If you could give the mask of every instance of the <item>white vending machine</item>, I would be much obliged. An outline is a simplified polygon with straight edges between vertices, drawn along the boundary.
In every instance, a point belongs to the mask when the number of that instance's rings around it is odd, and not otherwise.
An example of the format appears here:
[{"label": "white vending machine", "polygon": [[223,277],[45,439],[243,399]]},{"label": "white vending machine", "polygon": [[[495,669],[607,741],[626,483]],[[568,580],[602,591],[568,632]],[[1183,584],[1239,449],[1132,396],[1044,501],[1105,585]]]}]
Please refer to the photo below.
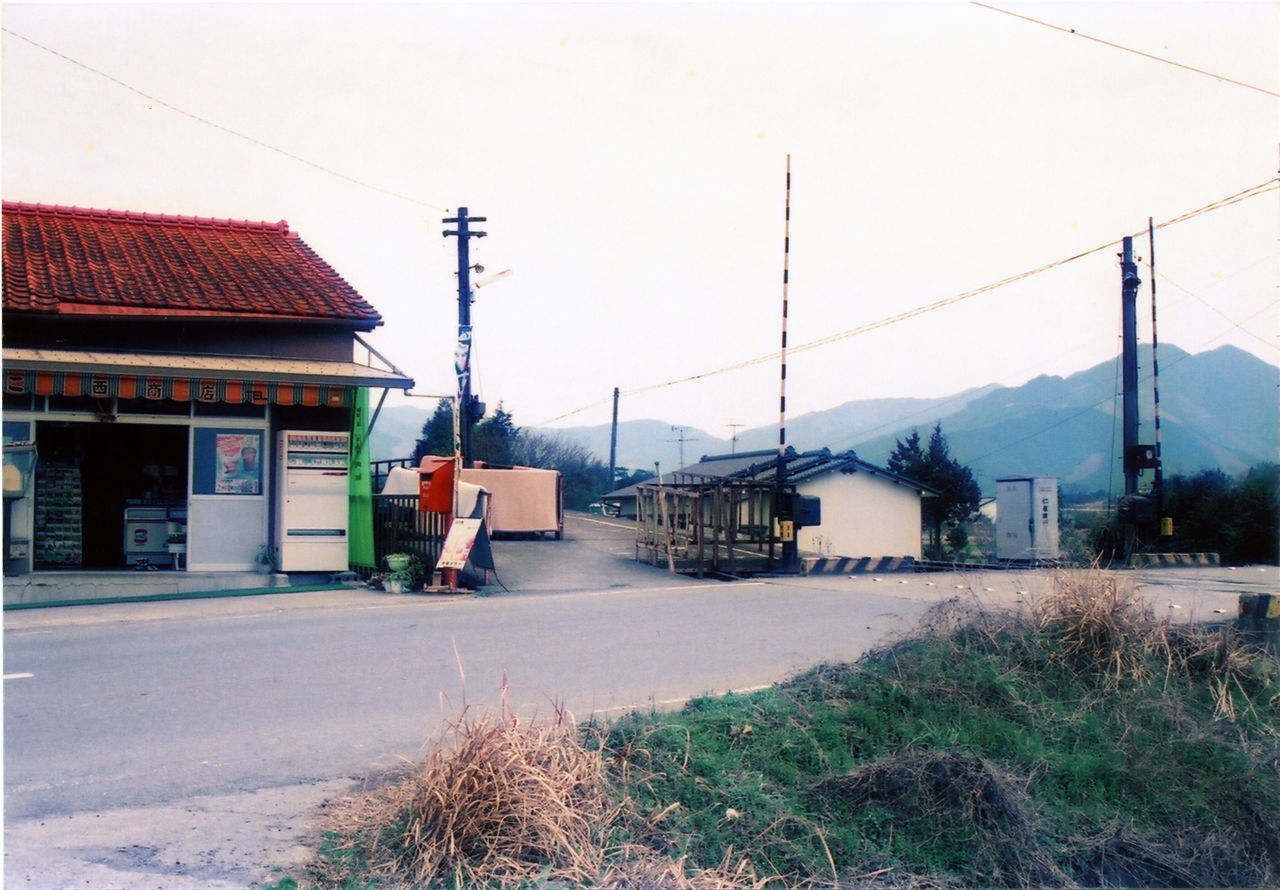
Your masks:
[{"label": "white vending machine", "polygon": [[348,566],[349,434],[345,432],[289,430],[279,432],[277,456],[277,504],[276,539],[279,549],[279,567],[280,571],[317,572],[347,571]]}]

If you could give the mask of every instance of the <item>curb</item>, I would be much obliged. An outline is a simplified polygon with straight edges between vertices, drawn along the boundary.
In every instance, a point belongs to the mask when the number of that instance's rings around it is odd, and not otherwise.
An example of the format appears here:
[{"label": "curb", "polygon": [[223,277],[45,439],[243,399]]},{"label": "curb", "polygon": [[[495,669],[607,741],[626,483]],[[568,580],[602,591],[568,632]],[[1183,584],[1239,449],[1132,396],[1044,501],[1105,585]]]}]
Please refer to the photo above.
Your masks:
[{"label": "curb", "polygon": [[1129,568],[1172,567],[1220,566],[1219,553],[1141,553],[1132,555]]},{"label": "curb", "polygon": [[225,598],[360,589],[347,584],[306,585],[293,587],[251,588],[125,596],[6,604],[2,607],[4,612],[58,607],[175,601]]},{"label": "curb", "polygon": [[915,571],[916,561],[914,557],[886,557],[811,557],[802,559],[801,575],[830,574],[857,574],[875,572],[885,573],[894,572]]}]

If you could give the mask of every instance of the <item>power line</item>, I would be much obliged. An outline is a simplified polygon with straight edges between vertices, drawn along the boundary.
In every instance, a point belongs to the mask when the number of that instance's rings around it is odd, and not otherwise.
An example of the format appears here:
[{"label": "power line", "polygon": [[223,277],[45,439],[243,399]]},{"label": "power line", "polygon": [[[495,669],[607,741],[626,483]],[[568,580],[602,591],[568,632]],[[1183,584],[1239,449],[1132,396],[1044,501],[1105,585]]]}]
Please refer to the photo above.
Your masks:
[{"label": "power line", "polygon": [[[973,458],[971,462],[978,462],[1024,442],[1037,437],[1055,428],[1097,409],[1107,402],[1116,398],[1117,392],[1106,398],[1034,432]],[[1187,352],[1163,364],[1165,371],[1194,356],[1194,354]],[[1238,325],[1233,323],[1233,327],[1224,330],[1208,340],[1200,344],[1203,347],[1220,339],[1230,333]],[[1253,317],[1280,303],[1279,299],[1248,317]],[[1139,382],[1144,384],[1152,380],[1152,376],[1148,374],[1142,377]],[[1114,457],[1114,441],[1112,448]]]},{"label": "power line", "polygon": [[1237,329],[1271,349],[1280,350],[1280,346],[1266,340],[1244,327],[1246,323],[1266,311],[1275,307],[1280,300],[1273,301],[1265,306],[1246,317],[1243,321],[1238,322],[1199,295],[1184,287],[1163,273],[1158,273],[1158,277],[1198,301],[1233,325],[1228,331]]},{"label": "power line", "polygon": [[378,193],[443,212],[448,212],[448,208],[443,208],[408,195],[378,186],[345,174],[307,159],[259,139],[205,118],[174,105],[98,69],[7,28],[0,28],[5,33],[119,86],[155,104],[200,123],[226,133],[347,182]]},{"label": "power line", "polygon": [[[1114,247],[1123,242],[1123,237],[1093,248],[986,285],[872,322],[822,337],[790,348],[791,353],[802,352],[895,324],[955,304]],[[1279,189],[1280,185],[1274,178],[1222,198],[1154,226],[1157,230],[1162,229]],[[671,380],[622,391],[621,395],[634,395],[695,381],[776,360],[779,355],[777,351],[711,370]],[[610,398],[595,401],[542,422],[539,426],[550,424],[606,403]],[[1138,237],[1146,232],[1146,228],[1128,237]]]},{"label": "power line", "polygon": [[1159,56],[1078,32],[1074,29],[1066,28],[1024,15],[971,0],[972,5],[1010,16],[1113,48],[1218,80],[1280,98],[1280,93],[1248,83],[1236,80]]}]

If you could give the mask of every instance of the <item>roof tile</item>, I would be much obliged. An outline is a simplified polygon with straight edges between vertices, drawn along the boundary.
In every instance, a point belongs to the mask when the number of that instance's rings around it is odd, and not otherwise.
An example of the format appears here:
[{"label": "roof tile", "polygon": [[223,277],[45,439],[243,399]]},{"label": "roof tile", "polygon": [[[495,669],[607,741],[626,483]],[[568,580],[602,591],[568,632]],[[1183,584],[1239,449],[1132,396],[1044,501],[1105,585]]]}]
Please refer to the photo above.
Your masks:
[{"label": "roof tile", "polygon": [[379,313],[289,228],[287,222],[269,223],[12,202],[3,202],[3,307],[5,312],[48,314],[71,312],[78,314],[177,311],[190,315],[308,318],[350,321],[371,327],[382,322]]}]

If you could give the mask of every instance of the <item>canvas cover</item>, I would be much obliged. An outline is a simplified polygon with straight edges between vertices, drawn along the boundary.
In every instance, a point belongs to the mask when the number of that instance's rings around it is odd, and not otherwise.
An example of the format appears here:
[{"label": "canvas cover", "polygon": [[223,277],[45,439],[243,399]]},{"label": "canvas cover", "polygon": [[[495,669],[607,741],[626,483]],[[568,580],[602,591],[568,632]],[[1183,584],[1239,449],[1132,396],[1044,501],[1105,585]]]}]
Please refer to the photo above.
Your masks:
[{"label": "canvas cover", "polygon": [[[465,517],[483,517],[488,509],[489,493],[482,486],[463,481],[459,485],[458,494],[459,508],[458,515]],[[419,473],[418,469],[397,467],[391,469],[380,493],[386,495],[410,495],[417,496],[419,492]]]},{"label": "canvas cover", "polygon": [[562,527],[561,473],[554,470],[518,467],[511,469],[493,469],[485,468],[463,469],[460,474],[463,482],[481,486],[491,493],[491,530],[495,532],[518,533],[548,532],[559,533]]}]

